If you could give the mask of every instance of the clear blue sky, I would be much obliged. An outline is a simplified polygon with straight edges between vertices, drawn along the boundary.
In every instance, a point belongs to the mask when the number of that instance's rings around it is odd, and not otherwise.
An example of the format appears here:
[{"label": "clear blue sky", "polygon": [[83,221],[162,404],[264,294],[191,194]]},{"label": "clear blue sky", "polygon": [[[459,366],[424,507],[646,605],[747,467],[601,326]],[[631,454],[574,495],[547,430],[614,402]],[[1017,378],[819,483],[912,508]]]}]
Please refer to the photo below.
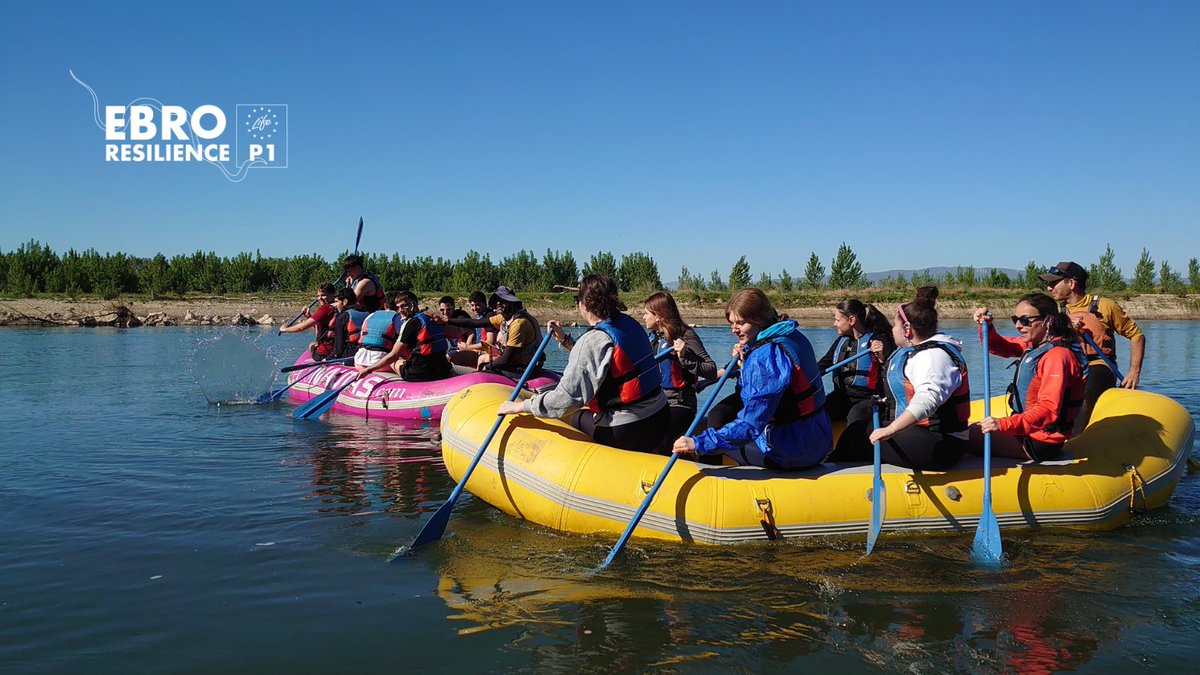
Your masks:
[{"label": "clear blue sky", "polygon": [[[942,265],[1023,267],[1027,260],[1094,262],[1109,241],[1128,275],[1142,247],[1180,269],[1200,248],[1200,2],[462,2],[322,4],[254,1],[231,3],[4,3],[0,11],[0,58],[5,96],[0,109],[0,248],[8,250],[33,237],[54,247],[150,254],[261,249],[265,255],[334,254],[352,246],[357,218],[365,216],[365,250],[457,258],[473,247],[499,258],[520,248],[573,250],[581,260],[596,250],[649,252],[667,281],[683,266],[704,274],[746,255],[754,272],[801,272],[811,251],[827,262],[845,240],[869,271]],[[104,106],[147,96],[172,104],[288,103],[290,167],[252,171],[243,183],[229,183],[211,165],[106,165],[88,94],[68,77],[68,68],[96,89]]]}]

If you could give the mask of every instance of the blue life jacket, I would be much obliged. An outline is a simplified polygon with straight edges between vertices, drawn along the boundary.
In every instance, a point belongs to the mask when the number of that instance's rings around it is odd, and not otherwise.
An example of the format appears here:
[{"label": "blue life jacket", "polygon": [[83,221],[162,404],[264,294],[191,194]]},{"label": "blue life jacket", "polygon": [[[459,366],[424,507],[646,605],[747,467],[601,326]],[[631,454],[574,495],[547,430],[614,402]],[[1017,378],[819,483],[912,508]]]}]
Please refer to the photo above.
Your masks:
[{"label": "blue life jacket", "polygon": [[[879,369],[876,360],[868,355],[840,367],[836,370],[832,379],[835,390],[844,390],[860,396],[869,396],[875,394],[878,383]],[[852,344],[850,336],[839,336],[834,351],[834,363],[868,350],[874,333],[868,332],[858,339],[856,349],[851,349]]]},{"label": "blue life jacket", "polygon": [[[1009,405],[1013,412],[1019,414],[1025,411],[1028,391],[1034,377],[1041,359],[1053,348],[1060,347],[1068,348],[1079,364],[1085,381],[1088,371],[1087,357],[1079,344],[1074,342],[1064,345],[1060,340],[1048,340],[1041,345],[1026,352],[1018,362],[1013,381],[1008,387]],[[1045,428],[1047,432],[1068,433],[1073,427],[1074,418],[1083,405],[1083,386],[1072,386],[1064,393],[1056,421]]]},{"label": "blue life jacket", "polygon": [[[658,363],[658,367],[660,375],[660,386],[665,390],[673,391],[682,390],[695,384],[695,377],[684,369],[676,353],[672,350],[670,354]],[[672,348],[672,344],[663,336],[656,332],[650,332],[649,337],[655,356],[664,349]]]},{"label": "blue life jacket", "polygon": [[417,344],[412,351],[412,355],[429,356],[440,354],[445,354],[448,350],[448,343],[441,325],[433,322],[425,312],[418,312],[409,319],[417,321],[420,325],[417,337]]},{"label": "blue life jacket", "polygon": [[360,336],[360,343],[362,347],[378,351],[391,351],[396,335],[387,335],[388,330],[392,325],[397,313],[389,310],[378,310],[371,313],[365,318]]},{"label": "blue life jacket", "polygon": [[946,352],[960,372],[962,382],[956,390],[928,419],[920,420],[916,423],[938,433],[960,432],[967,429],[970,415],[970,397],[967,366],[958,348],[952,344],[938,340],[930,339],[918,345],[897,349],[888,360],[887,379],[889,392],[888,405],[892,421],[897,419],[907,408],[916,390],[903,373],[909,358],[919,351],[932,348],[939,348]]}]

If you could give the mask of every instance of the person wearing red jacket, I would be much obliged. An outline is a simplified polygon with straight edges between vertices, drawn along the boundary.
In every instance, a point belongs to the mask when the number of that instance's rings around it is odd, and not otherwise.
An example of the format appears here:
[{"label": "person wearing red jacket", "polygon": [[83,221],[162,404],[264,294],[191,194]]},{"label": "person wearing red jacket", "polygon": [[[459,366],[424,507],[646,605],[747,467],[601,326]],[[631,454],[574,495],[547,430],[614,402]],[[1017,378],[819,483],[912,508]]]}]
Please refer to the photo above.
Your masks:
[{"label": "person wearing red jacket", "polygon": [[[1002,357],[1020,358],[1013,381],[1008,390],[1012,415],[1002,418],[987,417],[973,426],[973,433],[993,432],[992,451],[997,455],[1037,461],[1053,460],[1061,456],[1063,444],[1071,437],[1074,420],[1082,404],[1086,378],[1086,360],[1069,317],[1060,311],[1052,297],[1042,293],[1032,293],[1020,299],[1011,318],[1020,335],[1016,339],[998,335],[986,307],[977,309],[973,317],[979,325],[981,340],[983,330],[989,330],[989,352]],[[982,447],[982,443],[973,443],[971,447]]]}]

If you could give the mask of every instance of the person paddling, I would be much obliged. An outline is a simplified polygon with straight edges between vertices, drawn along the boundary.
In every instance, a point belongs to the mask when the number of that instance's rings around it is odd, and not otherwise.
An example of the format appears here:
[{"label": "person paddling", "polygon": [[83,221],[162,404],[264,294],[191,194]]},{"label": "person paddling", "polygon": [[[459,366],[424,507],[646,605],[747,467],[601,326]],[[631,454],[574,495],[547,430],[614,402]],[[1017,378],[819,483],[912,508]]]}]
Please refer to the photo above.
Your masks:
[{"label": "person paddling", "polygon": [[530,413],[538,417],[558,418],[581,406],[586,407],[571,414],[569,423],[600,443],[618,448],[655,453],[666,432],[670,417],[653,352],[640,325],[625,313],[626,307],[619,298],[616,283],[611,277],[593,274],[585,277],[580,284],[576,304],[580,315],[593,329],[586,332],[576,341],[568,337],[558,322],[550,321],[547,327],[559,342],[571,351],[558,387],[525,400],[502,403],[498,411],[501,415]]},{"label": "person paddling", "polygon": [[896,348],[890,321],[873,305],[863,303],[856,299],[847,299],[837,304],[834,310],[833,325],[839,334],[827,352],[817,363],[822,372],[833,365],[864,351],[869,351],[870,355],[839,367],[832,374],[833,391],[827,396],[825,407],[832,421],[864,421],[872,419],[872,396],[886,396],[886,379],[884,375],[884,364]]},{"label": "person paddling", "polygon": [[447,341],[440,325],[429,315],[418,310],[419,299],[412,291],[400,291],[395,298],[397,315],[391,323],[396,336],[390,351],[376,363],[360,371],[357,377],[361,378],[373,372],[383,371],[395,364],[393,370],[405,380],[414,382],[438,380],[453,376],[453,368],[447,357]]},{"label": "person paddling", "polygon": [[313,328],[316,338],[308,347],[313,360],[322,361],[330,358],[333,351],[333,343],[330,332],[330,328],[338,311],[334,305],[335,291],[333,284],[325,282],[320,284],[316,287],[317,305],[313,310],[305,309],[303,313],[307,315],[305,319],[290,326],[286,326],[279,329],[279,333],[299,333]]},{"label": "person paddling", "polygon": [[653,352],[657,353],[669,348],[673,351],[659,363],[660,383],[667,397],[671,419],[669,429],[662,450],[668,454],[672,441],[683,433],[696,414],[697,402],[696,383],[702,379],[716,379],[718,367],[706,350],[695,330],[684,323],[675,300],[669,293],[657,292],[643,302],[643,320]]},{"label": "person paddling", "polygon": [[862,422],[847,425],[828,461],[872,461],[874,441],[882,442],[881,455],[884,462],[909,468],[938,470],[947,468],[958,462],[969,447],[968,423],[970,410],[970,396],[967,365],[963,358],[960,343],[938,331],[938,314],[936,309],[937,287],[928,286],[917,289],[915,300],[898,306],[893,335],[899,347],[888,360],[887,369],[888,399],[884,416],[886,425],[872,431],[870,423]]},{"label": "person paddling", "polygon": [[819,464],[830,450],[832,439],[831,423],[824,409],[825,395],[811,343],[800,331],[795,321],[781,319],[765,294],[755,287],[737,291],[727,304],[726,317],[737,340],[732,355],[742,357],[736,392],[720,403],[725,410],[736,411],[736,417],[718,428],[710,428],[692,437],[680,437],[674,441],[672,450],[675,454],[726,455],[738,463],[780,470],[802,470]]},{"label": "person paddling", "polygon": [[[972,426],[973,435],[993,432],[992,451],[995,455],[1040,461],[1056,459],[1061,456],[1063,445],[1073,434],[1073,422],[1082,405],[1088,365],[1068,316],[1060,311],[1052,298],[1044,293],[1032,293],[1020,299],[1011,318],[1020,338],[1008,338],[998,334],[986,307],[978,308],[973,316],[981,329],[989,332],[989,352],[999,356],[1019,359],[1013,381],[1009,388],[1009,404],[1014,414],[1001,418],[987,417]],[[981,439],[971,447],[981,447]]]}]

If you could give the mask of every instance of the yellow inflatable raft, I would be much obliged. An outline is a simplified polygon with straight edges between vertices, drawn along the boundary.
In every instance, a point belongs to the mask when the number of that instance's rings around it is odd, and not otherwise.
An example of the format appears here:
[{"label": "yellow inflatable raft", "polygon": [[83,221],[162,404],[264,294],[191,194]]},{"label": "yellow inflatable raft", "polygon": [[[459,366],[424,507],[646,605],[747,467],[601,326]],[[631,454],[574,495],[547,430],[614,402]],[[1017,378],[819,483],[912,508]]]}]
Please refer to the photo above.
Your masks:
[{"label": "yellow inflatable raft", "polygon": [[[1113,389],[1100,397],[1087,430],[1066,445],[1068,459],[1040,464],[993,458],[993,508],[1002,529],[1054,526],[1090,530],[1112,529],[1127,522],[1132,511],[1162,507],[1175,489],[1192,448],[1194,424],[1186,409],[1171,399],[1148,392]],[[872,466],[828,464],[800,473],[781,473],[753,467],[717,467],[681,460],[676,463],[635,532],[636,536],[717,544],[731,544],[766,538],[864,534],[869,527]],[[465,489],[508,514],[558,530],[579,533],[621,533],[666,463],[667,457],[624,451],[600,445],[563,422],[523,415],[507,417]],[[887,495],[884,531],[973,531],[978,523],[983,492],[982,459],[968,457],[949,472],[921,472],[884,464],[883,475]],[[489,384],[471,387],[452,398],[442,418],[442,455],[450,475],[459,481],[495,420],[497,406],[512,393],[506,386]],[[997,396],[992,411],[1007,411],[1006,403]],[[982,401],[973,406],[973,418],[982,417]]]}]

